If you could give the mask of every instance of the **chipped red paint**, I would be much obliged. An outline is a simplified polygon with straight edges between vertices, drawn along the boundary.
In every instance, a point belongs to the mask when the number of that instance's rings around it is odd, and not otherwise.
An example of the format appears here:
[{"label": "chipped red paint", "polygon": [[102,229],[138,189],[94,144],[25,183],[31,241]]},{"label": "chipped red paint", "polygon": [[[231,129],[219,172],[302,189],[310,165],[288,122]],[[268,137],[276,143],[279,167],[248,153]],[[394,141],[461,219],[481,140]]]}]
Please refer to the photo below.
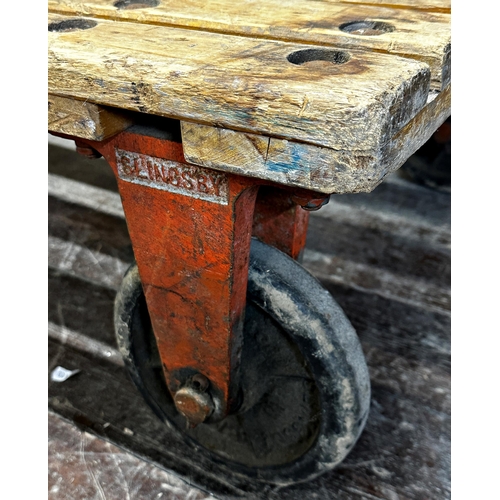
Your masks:
[{"label": "chipped red paint", "polygon": [[303,209],[292,200],[289,192],[271,187],[261,187],[257,199],[253,224],[253,235],[265,243],[275,247],[286,253],[294,259],[298,259],[305,246],[309,216],[309,212]]},{"label": "chipped red paint", "polygon": [[[298,206],[293,196],[297,197],[297,190],[289,191],[285,187],[263,186],[264,181],[206,169],[185,163],[182,143],[124,131],[102,142],[79,140],[79,148],[96,150],[106,158],[115,173],[151,320],[169,390],[173,397],[197,372],[210,380],[209,392],[220,401],[215,417],[219,418],[235,409],[239,390],[238,371],[241,350],[247,283],[250,243],[252,233],[266,243],[274,246],[297,259],[305,245],[309,213]],[[299,190],[300,201],[319,198],[317,193]]]},{"label": "chipped red paint", "polygon": [[[239,176],[216,173],[221,183],[225,181],[225,189],[215,189],[210,177],[210,171],[189,165],[190,177],[182,178],[184,160],[181,143],[123,132],[105,143],[91,143],[92,147],[99,150],[111,165],[117,177],[119,189],[152,324],[170,392],[174,395],[185,383],[182,370],[187,368],[206,376],[211,382],[211,394],[219,395],[222,415],[235,405],[238,390],[238,370],[246,296],[249,253],[253,212],[258,187],[253,180]],[[165,165],[177,173],[169,179],[156,179],[158,169],[165,173]],[[117,155],[117,150],[137,154],[128,156],[133,160],[123,160],[124,156]],[[201,199],[211,190],[214,198]],[[144,157],[136,155],[145,155],[152,159],[147,166]],[[139,164],[142,170],[133,164],[134,157]],[[138,183],[157,182],[155,186]],[[125,164],[118,167],[117,158]],[[172,189],[184,189],[173,193]]]}]

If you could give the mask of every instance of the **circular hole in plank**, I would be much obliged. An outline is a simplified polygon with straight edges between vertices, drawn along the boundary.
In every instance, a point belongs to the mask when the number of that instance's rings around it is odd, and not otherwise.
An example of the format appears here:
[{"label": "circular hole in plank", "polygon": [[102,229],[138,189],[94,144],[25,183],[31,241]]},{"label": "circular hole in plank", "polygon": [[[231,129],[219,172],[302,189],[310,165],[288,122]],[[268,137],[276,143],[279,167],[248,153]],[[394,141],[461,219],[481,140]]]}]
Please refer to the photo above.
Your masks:
[{"label": "circular hole in plank", "polygon": [[305,49],[290,53],[287,57],[287,59],[290,63],[298,65],[314,61],[324,61],[336,64],[341,64],[345,63],[350,59],[350,55],[346,52],[334,50],[318,49]]},{"label": "circular hole in plank", "polygon": [[156,7],[159,5],[160,1],[158,0],[118,0],[113,4],[116,8],[121,10],[128,9],[136,9]]},{"label": "circular hole in plank", "polygon": [[362,20],[364,21],[354,21],[343,24],[339,26],[339,29],[345,32],[356,35],[369,36],[376,36],[381,35],[385,33],[392,32],[396,29],[394,26],[388,23],[377,21]]},{"label": "circular hole in plank", "polygon": [[95,27],[98,23],[96,21],[88,19],[82,19],[77,18],[73,19],[69,19],[58,22],[53,22],[48,25],[48,31],[55,32],[69,32],[88,29]]}]

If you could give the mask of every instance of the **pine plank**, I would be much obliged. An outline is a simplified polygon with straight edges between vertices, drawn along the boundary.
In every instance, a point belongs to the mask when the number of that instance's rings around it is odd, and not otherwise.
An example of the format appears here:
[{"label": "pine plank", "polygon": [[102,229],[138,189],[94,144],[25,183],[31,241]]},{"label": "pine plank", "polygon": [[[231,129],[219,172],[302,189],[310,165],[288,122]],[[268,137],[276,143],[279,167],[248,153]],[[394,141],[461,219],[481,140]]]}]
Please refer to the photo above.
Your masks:
[{"label": "pine plank", "polygon": [[381,7],[402,8],[432,12],[451,13],[451,0],[325,0],[327,1],[347,3],[351,4],[376,5]]},{"label": "pine plank", "polygon": [[434,131],[444,122],[451,112],[451,87],[448,87],[431,101],[401,130],[371,151],[360,151],[355,148],[343,150],[335,150],[297,142],[273,138],[187,122],[181,122],[184,153],[187,161],[205,167],[223,170],[323,192],[340,194],[372,191],[387,175],[401,166],[407,158],[426,142]]},{"label": "pine plank", "polygon": [[[374,53],[349,51],[350,59],[342,65],[323,61],[299,65],[287,61],[288,55],[311,47],[274,41],[253,39],[140,24],[118,23],[100,20],[94,28],[70,32],[49,32],[49,93],[116,107],[307,142],[338,149],[374,151],[389,139],[426,104],[429,86],[429,71],[427,65],[412,60]],[[60,21],[61,17],[51,15],[49,21]]]},{"label": "pine plank", "polygon": [[56,96],[48,95],[48,130],[76,137],[101,141],[129,127],[132,123],[129,118],[118,110],[103,107],[89,102]]},{"label": "pine plank", "polygon": [[[450,81],[451,35],[451,21],[449,15],[419,9],[420,0],[403,0],[403,5],[412,8],[386,8],[398,5],[398,0],[376,0],[368,5],[364,2],[344,3],[336,1],[283,0],[278,3],[272,0],[241,0],[237,2],[226,0],[173,0],[161,3],[157,7],[137,9],[117,9],[110,0],[49,0],[49,12],[75,16],[90,16],[158,25],[184,27],[199,30],[319,45],[353,49],[358,48],[413,58],[427,63],[431,68],[433,88],[444,88]],[[370,36],[342,31],[338,28],[346,23],[362,20],[376,21],[389,24],[393,30],[376,36]],[[426,0],[423,5],[441,5],[441,0]]]},{"label": "pine plank", "polygon": [[[192,163],[215,169],[247,175],[282,183],[329,193],[369,192],[380,183],[386,174],[395,170],[419,147],[423,144],[450,113],[451,90],[447,88],[426,105],[410,122],[375,153],[368,153],[356,151],[339,151],[296,142],[228,130],[217,127],[201,125],[188,122],[180,122],[185,156]],[[75,122],[85,121],[85,115],[75,116]],[[137,116],[131,116],[130,121],[135,120]],[[172,127],[177,127],[179,122],[173,123]]]}]

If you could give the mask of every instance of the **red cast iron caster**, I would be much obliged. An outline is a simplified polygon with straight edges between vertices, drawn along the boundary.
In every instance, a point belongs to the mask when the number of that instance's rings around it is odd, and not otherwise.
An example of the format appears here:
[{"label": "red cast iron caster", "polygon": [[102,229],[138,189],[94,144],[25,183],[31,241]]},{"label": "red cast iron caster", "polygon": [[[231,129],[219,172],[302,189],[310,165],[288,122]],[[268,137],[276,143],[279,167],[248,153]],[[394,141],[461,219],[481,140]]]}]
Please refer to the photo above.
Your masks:
[{"label": "red cast iron caster", "polygon": [[118,343],[133,381],[156,414],[183,436],[187,445],[194,449],[193,460],[200,454],[210,459],[223,472],[228,469],[253,481],[277,485],[287,485],[310,479],[333,468],[343,460],[355,444],[365,424],[368,415],[370,396],[369,374],[357,335],[343,311],[321,284],[293,259],[254,238],[251,245],[247,295],[240,371],[241,375],[238,408],[226,418],[211,420],[209,415],[213,403],[210,384],[201,374],[187,372],[183,377],[189,381],[179,399],[195,406],[201,415],[199,424],[187,420],[179,410],[179,405],[166,390],[161,361],[153,333],[138,271],[134,264],[127,272],[115,302],[115,324]]},{"label": "red cast iron caster", "polygon": [[78,148],[87,154],[104,156],[115,173],[136,261],[124,278],[115,303],[115,327],[120,350],[133,380],[154,412],[192,448],[191,462],[207,463],[222,478],[236,475],[253,485],[286,485],[308,480],[337,466],[354,446],[367,420],[370,397],[369,375],[358,337],[343,311],[321,284],[298,263],[305,244],[309,210],[316,210],[328,201],[328,195],[190,164],[185,160],[179,125],[168,120],[157,126],[137,124],[103,142],[82,140]]}]

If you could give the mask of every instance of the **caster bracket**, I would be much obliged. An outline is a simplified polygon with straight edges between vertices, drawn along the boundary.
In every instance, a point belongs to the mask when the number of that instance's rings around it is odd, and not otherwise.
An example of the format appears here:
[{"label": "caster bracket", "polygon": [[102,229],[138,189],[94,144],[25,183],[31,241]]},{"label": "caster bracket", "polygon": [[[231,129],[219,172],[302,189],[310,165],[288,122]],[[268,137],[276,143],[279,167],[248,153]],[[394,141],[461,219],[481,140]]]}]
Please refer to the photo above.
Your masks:
[{"label": "caster bracket", "polygon": [[[264,242],[280,249],[295,259],[299,258],[304,247],[309,213],[300,207],[311,202],[316,206],[324,202],[325,196],[308,191],[272,186],[262,186],[263,181],[208,169],[185,163],[181,140],[134,132],[132,128],[104,141],[79,141],[78,147],[83,152],[91,151],[104,156],[115,173],[146,301],[168,388],[180,412],[184,414],[191,425],[220,420],[237,409],[240,403],[239,388],[239,370],[247,289],[248,267],[252,233]],[[195,377],[203,377],[209,386],[202,390],[191,387]]]}]

